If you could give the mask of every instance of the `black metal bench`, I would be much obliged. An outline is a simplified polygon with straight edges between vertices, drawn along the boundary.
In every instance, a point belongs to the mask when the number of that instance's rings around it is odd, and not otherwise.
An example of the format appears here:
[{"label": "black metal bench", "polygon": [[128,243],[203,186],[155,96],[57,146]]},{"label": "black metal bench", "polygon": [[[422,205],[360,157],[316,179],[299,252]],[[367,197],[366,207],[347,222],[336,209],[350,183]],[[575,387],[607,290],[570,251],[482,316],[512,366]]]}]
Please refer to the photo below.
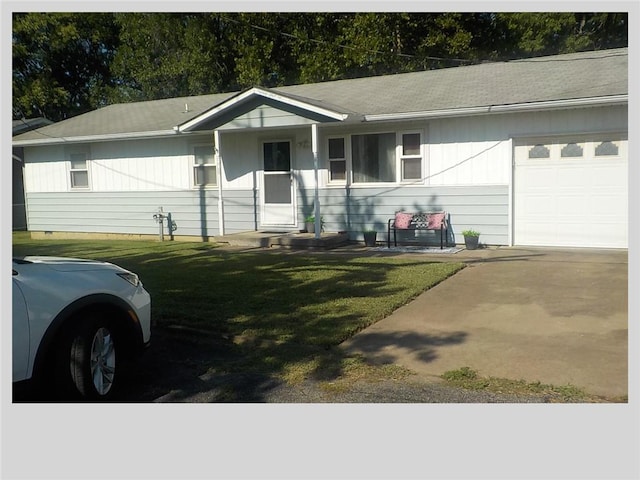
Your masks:
[{"label": "black metal bench", "polygon": [[391,232],[393,231],[394,246],[397,246],[397,237],[396,232],[399,230],[403,231],[414,230],[440,230],[440,248],[443,249],[444,244],[444,240],[447,236],[448,228],[447,213],[444,211],[437,212],[421,212],[417,213],[401,212],[397,212],[394,218],[388,219],[387,245],[389,249],[391,245]]}]

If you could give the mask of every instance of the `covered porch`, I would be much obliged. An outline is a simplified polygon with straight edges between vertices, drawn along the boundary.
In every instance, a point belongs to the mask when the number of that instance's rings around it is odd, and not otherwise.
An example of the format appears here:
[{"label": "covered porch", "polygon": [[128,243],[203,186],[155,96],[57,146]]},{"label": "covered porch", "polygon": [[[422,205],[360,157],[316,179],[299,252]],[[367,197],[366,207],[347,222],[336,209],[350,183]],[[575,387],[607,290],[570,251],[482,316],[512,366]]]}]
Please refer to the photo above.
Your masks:
[{"label": "covered porch", "polygon": [[[319,124],[344,122],[350,114],[322,105],[318,105],[313,100],[284,95],[277,92],[255,87],[233,97],[177,127],[178,133],[212,132],[214,148],[214,160],[212,164],[216,166],[218,240],[231,238],[235,242],[242,241],[258,246],[276,246],[322,248],[347,238],[347,234],[321,234],[322,216],[319,194]],[[302,218],[315,217],[315,234],[301,234]],[[254,224],[255,231],[246,233],[248,217]],[[312,190],[312,198],[306,194]],[[301,130],[309,133],[300,135]],[[248,191],[251,198],[245,198]]]}]

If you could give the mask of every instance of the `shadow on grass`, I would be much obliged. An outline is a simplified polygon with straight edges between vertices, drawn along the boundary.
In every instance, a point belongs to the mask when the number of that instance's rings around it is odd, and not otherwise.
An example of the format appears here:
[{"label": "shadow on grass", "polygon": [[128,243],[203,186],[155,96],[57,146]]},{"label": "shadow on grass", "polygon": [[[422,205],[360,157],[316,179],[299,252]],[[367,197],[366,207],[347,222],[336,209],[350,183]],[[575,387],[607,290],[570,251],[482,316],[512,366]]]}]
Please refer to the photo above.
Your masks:
[{"label": "shadow on grass", "polygon": [[[90,258],[112,262],[137,273],[151,295],[154,329],[151,351],[143,358],[139,372],[124,380],[127,393],[120,401],[262,401],[267,393],[281,384],[288,371],[306,363],[315,365],[308,375],[319,378],[340,376],[342,355],[339,344],[462,268],[459,264],[400,258],[358,257],[349,258],[331,255],[292,255],[261,252],[251,253],[233,253],[217,248],[213,244],[170,242],[124,241],[33,240],[14,236],[14,255],[48,255]],[[446,338],[425,337],[417,335],[387,340],[423,348],[424,362],[434,358],[436,346],[464,341],[465,333],[457,332]]]}]

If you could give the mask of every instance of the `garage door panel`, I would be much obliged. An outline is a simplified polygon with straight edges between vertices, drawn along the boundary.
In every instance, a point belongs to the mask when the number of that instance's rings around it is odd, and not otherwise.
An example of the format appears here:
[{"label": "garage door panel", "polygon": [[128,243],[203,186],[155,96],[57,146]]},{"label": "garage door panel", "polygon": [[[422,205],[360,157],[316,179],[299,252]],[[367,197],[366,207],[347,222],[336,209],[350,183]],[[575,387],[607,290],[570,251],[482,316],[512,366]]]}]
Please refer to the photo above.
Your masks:
[{"label": "garage door panel", "polygon": [[514,185],[514,243],[520,245],[627,248],[628,161],[626,155],[626,140],[619,142],[620,157],[596,157],[594,148],[603,141],[595,136],[591,140],[580,143],[582,150],[582,157],[562,157],[563,142],[556,139],[538,139],[535,144],[546,144],[549,148],[549,158],[528,158],[532,145],[523,144],[515,146]]},{"label": "garage door panel", "polygon": [[550,198],[548,194],[544,195],[529,195],[522,206],[522,213],[528,216],[535,217],[545,218],[546,214],[541,212],[553,211],[556,206],[556,198]]},{"label": "garage door panel", "polygon": [[590,213],[583,212],[584,208],[584,204],[589,202],[589,196],[581,193],[579,194],[570,194],[558,195],[556,198],[556,210],[555,214],[560,217],[565,218],[569,217],[581,222],[583,218],[587,217]]},{"label": "garage door panel", "polygon": [[627,219],[626,215],[627,209],[627,198],[619,195],[608,195],[603,194],[599,195],[595,195],[589,199],[590,215],[605,222],[607,217],[616,218],[616,221],[624,220],[626,224]]}]

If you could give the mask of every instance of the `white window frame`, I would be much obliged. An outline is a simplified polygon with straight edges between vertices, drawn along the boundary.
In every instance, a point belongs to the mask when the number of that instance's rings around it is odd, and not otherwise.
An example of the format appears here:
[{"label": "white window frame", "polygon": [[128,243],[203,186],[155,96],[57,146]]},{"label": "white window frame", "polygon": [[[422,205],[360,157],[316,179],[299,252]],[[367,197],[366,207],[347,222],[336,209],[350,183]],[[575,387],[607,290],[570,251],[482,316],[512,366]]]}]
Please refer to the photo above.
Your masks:
[{"label": "white window frame", "polygon": [[[422,130],[406,130],[397,132],[397,149],[398,167],[397,178],[399,178],[401,183],[410,183],[414,184],[419,183],[424,183],[425,175],[424,134]],[[404,135],[419,135],[419,154],[404,154],[403,151],[404,147],[403,138]],[[405,178],[404,173],[404,160],[420,160],[420,174],[419,178]]]},{"label": "white window frame", "polygon": [[[346,184],[350,174],[349,166],[347,160],[347,149],[349,145],[347,137],[343,135],[344,136],[332,136],[327,138],[327,160],[328,158],[327,173],[328,183],[333,185],[338,184],[342,185]],[[338,139],[343,141],[343,157],[331,158],[329,145],[331,140],[338,140]],[[331,164],[334,162],[343,162],[345,171],[345,179],[332,179],[331,172],[332,174]]]},{"label": "white window frame", "polygon": [[[327,137],[326,144],[327,151],[326,155],[327,161],[327,185],[343,185],[346,183],[355,187],[367,187],[385,185],[424,185],[428,183],[428,170],[426,138],[425,128],[413,128],[415,129],[398,130],[394,131],[384,130],[365,131],[352,132],[347,135],[334,135]],[[384,134],[395,134],[395,181],[371,182],[355,182],[354,162],[352,148],[353,136],[368,135],[381,135]],[[342,161],[342,159],[330,159],[328,149],[329,139],[343,138],[345,142],[345,153],[346,181],[340,180],[331,180],[331,173],[330,164],[331,160],[337,160]],[[403,142],[403,135],[412,134],[419,135],[419,154],[403,154],[404,145]],[[408,179],[404,178],[404,161],[408,159],[419,160],[420,164],[420,178],[412,178]]]},{"label": "white window frame", "polygon": [[[397,131],[387,129],[376,131],[354,132],[349,135],[348,152],[349,159],[348,166],[349,170],[348,174],[350,179],[350,184],[354,186],[364,186],[368,187],[386,185],[395,185],[399,184],[398,167],[398,144]],[[360,181],[356,182],[354,166],[355,161],[353,157],[353,136],[370,136],[372,135],[394,135],[395,141],[394,151],[395,163],[393,166],[393,171],[395,179],[392,181]]]},{"label": "white window frame", "polygon": [[[68,162],[69,170],[69,189],[76,191],[80,190],[85,191],[91,189],[90,162],[89,155],[86,151],[78,151],[69,153],[69,158]],[[75,173],[82,173],[82,172],[86,173],[87,181],[86,185],[79,186],[74,184]],[[80,156],[84,157],[85,167],[83,168],[74,168],[73,163],[75,161],[79,161],[73,157],[80,157]]]},{"label": "white window frame", "polygon": [[[205,143],[200,144],[194,144],[191,149],[192,153],[191,170],[192,174],[191,176],[192,188],[197,189],[213,189],[218,187],[218,166],[217,157],[214,145]],[[214,168],[213,180],[214,178],[214,183],[197,184],[197,169],[200,168],[204,169],[209,168]],[[197,150],[204,148],[209,150],[211,155],[212,163],[198,164],[196,160],[197,156]]]}]

